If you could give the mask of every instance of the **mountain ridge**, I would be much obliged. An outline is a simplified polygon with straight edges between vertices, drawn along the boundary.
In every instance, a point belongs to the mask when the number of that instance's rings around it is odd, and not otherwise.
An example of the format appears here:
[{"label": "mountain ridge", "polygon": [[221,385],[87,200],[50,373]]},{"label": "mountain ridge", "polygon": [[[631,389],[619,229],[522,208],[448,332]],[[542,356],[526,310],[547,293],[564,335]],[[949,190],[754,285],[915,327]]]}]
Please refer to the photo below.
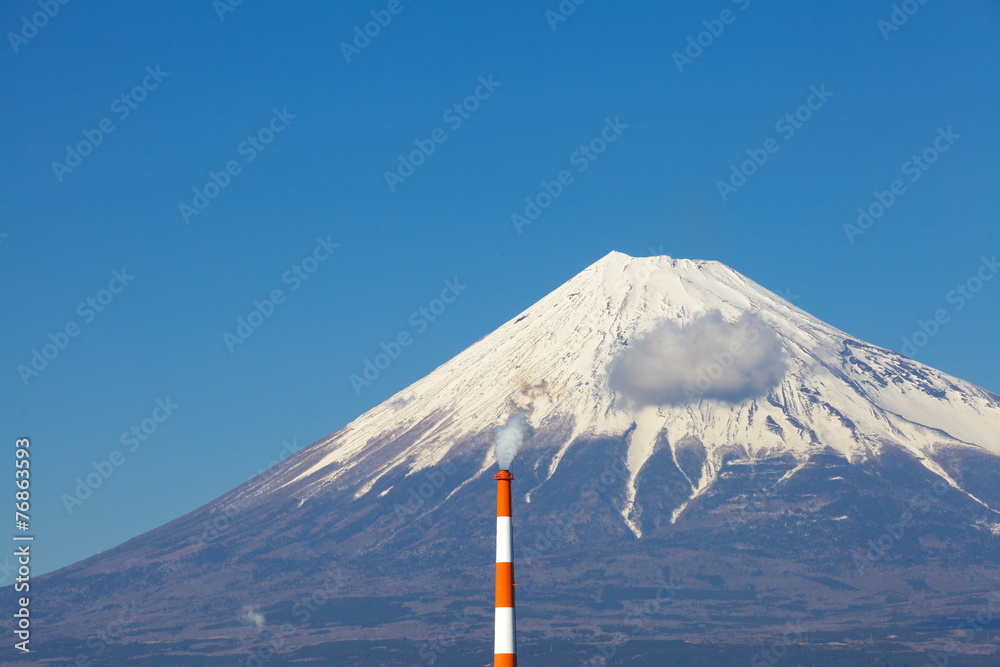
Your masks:
[{"label": "mountain ridge", "polygon": [[[333,652],[349,640],[396,652],[403,665],[414,642],[441,636],[457,614],[470,620],[452,633],[488,649],[493,528],[492,433],[515,410],[524,408],[536,434],[514,461],[515,562],[519,564],[519,638],[539,653],[547,640],[567,640],[589,650],[627,628],[628,605],[642,604],[668,581],[671,605],[642,626],[650,640],[747,643],[803,619],[828,636],[878,628],[887,641],[903,632],[911,646],[930,646],[953,618],[975,608],[986,585],[1000,589],[995,567],[1000,537],[1000,399],[985,390],[831,327],[717,261],[635,258],[613,251],[425,376],[335,432],[195,511],[108,551],[39,578],[51,591],[39,605],[40,635],[71,652],[84,649],[89,631],[107,625],[116,606],[135,603],[145,611],[122,640],[131,664],[161,664],[162,656],[234,655],[263,640],[262,629],[289,622],[297,639],[281,655],[306,658],[323,645]],[[325,601],[302,621],[296,612],[320,590]],[[611,387],[611,368],[626,368],[624,384]],[[440,664],[470,664],[456,652]],[[701,396],[675,393],[688,382]],[[664,374],[677,376],[673,385],[657,384]],[[699,372],[716,378],[699,389]]]},{"label": "mountain ridge", "polygon": [[[950,484],[959,486],[930,454],[936,444],[980,446],[1000,456],[1000,403],[990,393],[888,350],[872,346],[822,322],[719,262],[655,257],[638,259],[613,251],[426,376],[386,400],[316,446],[327,454],[285,484],[312,479],[314,485],[336,480],[345,468],[329,471],[330,466],[343,466],[370,438],[421,421],[426,414],[454,406],[450,423],[438,424],[411,443],[414,450],[429,439],[458,441],[472,434],[482,435],[503,421],[514,408],[525,408],[535,429],[546,429],[546,419],[570,413],[576,424],[566,442],[584,435],[606,436],[636,426],[636,450],[629,455],[629,469],[634,479],[651,452],[651,440],[668,424],[680,432],[675,440],[691,434],[703,441],[713,439],[693,422],[712,423],[730,404],[696,406],[685,421],[683,409],[645,407],[634,415],[605,387],[606,362],[622,350],[623,342],[653,328],[659,319],[686,320],[698,313],[688,291],[700,292],[702,313],[716,309],[732,319],[747,310],[765,313],[770,325],[780,321],[779,333],[786,348],[805,349],[804,337],[786,322],[791,321],[815,341],[826,342],[825,359],[813,355],[798,367],[799,387],[787,381],[777,388],[775,400],[750,401],[734,423],[714,435],[746,446],[751,453],[757,443],[804,453],[829,447],[860,457],[880,448],[880,441],[898,438]],[[928,393],[918,395],[923,410],[932,404],[923,397],[946,398],[949,390],[982,399],[963,412],[988,413],[989,425],[974,432],[937,410],[928,423],[920,422],[898,394],[893,393],[887,376],[902,374],[919,378]],[[822,392],[806,383],[806,374],[817,370],[809,361],[827,371],[824,384],[840,380],[855,396],[841,390],[838,399],[852,401],[856,412],[864,412],[862,399],[876,400],[884,425],[868,420],[860,434],[856,425],[863,419],[846,417],[827,400],[828,415],[809,413],[797,394]],[[605,305],[604,318],[592,323],[559,328],[553,322],[573,321],[564,305],[590,290],[590,302]],[[441,463],[451,450],[421,451],[407,466],[407,474]],[[499,355],[511,347],[517,348],[499,363],[494,360],[483,378],[481,359]],[[577,345],[582,350],[583,362],[566,354],[554,355],[550,348],[569,349]],[[613,333],[588,350],[588,337],[599,336],[602,324]],[[481,472],[492,466],[488,445],[483,445]],[[384,476],[402,464],[399,460],[386,461],[380,469]],[[358,488],[358,496],[371,492],[381,475]],[[547,476],[553,475],[566,449],[555,454]],[[582,398],[566,409],[571,385]],[[477,369],[475,379],[460,378],[462,367]],[[751,295],[742,304],[734,294],[739,286]],[[610,296],[625,295],[616,313]],[[562,336],[546,347],[540,343],[550,341],[553,328]],[[641,299],[631,298],[636,289],[644,290]],[[433,395],[438,400],[423,401],[419,398]],[[517,332],[536,323],[534,330]],[[326,477],[315,477],[327,468]]]}]

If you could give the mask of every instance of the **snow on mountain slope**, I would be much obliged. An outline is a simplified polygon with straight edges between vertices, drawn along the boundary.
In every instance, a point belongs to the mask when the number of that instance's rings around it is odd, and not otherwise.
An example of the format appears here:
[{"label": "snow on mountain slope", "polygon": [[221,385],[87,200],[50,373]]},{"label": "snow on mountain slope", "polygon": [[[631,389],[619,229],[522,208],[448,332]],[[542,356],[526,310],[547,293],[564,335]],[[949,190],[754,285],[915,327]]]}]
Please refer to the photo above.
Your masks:
[{"label": "snow on mountain slope", "polygon": [[[706,455],[701,473],[689,476],[692,499],[712,485],[726,451],[754,459],[787,452],[800,461],[829,447],[853,461],[865,460],[891,445],[913,453],[929,470],[960,486],[934,458],[942,447],[969,447],[1000,455],[1000,399],[989,392],[893,352],[872,346],[828,325],[718,262],[674,259],[665,256],[638,258],[612,252],[446,363],[313,447],[310,457],[270,488],[301,482],[306,499],[327,483],[348,480],[357,486],[356,497],[370,493],[380,478],[391,473],[420,471],[458,453],[482,453],[481,471],[494,465],[488,443],[491,431],[517,407],[529,408],[529,420],[541,438],[561,433],[559,447],[549,465],[548,478],[557,472],[564,453],[580,439],[630,433],[627,461],[630,476],[623,518],[639,536],[630,508],[638,492],[635,480],[661,438],[674,447],[683,439],[701,441]],[[733,403],[696,399],[684,404],[635,407],[608,386],[608,365],[635,340],[664,320],[686,323],[716,309],[728,323],[752,312],[777,333],[788,370],[768,394]],[[422,429],[405,450],[383,450],[391,440],[386,434],[403,434],[420,424]],[[571,430],[555,429],[569,420]],[[350,479],[362,469],[366,478]]]}]

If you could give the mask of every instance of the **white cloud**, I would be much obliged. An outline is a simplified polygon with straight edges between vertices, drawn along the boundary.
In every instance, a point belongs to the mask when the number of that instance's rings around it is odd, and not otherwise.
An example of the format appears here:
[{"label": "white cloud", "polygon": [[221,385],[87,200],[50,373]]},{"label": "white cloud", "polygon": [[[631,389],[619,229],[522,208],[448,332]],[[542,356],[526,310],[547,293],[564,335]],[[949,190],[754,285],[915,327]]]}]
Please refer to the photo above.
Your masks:
[{"label": "white cloud", "polygon": [[613,360],[610,366],[609,385],[637,405],[681,404],[705,398],[735,403],[749,397],[762,395],[779,382],[786,369],[782,347],[777,335],[762,319],[752,313],[746,313],[733,323],[727,323],[719,311],[712,311],[683,325],[668,320],[636,340]]}]

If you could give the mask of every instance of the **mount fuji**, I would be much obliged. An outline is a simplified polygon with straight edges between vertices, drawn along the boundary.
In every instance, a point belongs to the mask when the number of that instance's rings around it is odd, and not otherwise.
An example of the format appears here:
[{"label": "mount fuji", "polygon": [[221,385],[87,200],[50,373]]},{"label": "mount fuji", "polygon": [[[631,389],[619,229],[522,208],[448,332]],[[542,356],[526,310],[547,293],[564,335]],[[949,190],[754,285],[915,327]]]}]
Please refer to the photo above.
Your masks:
[{"label": "mount fuji", "polygon": [[994,630],[1000,623],[1000,396],[894,352],[867,343],[824,323],[721,263],[610,253],[440,367],[340,429],[200,509],[107,551],[39,579],[37,643],[58,658],[91,660],[88,664],[214,664],[487,665],[492,647],[493,430],[522,409],[535,433],[512,463],[520,652],[536,664],[664,664],[663,655],[676,656],[676,664],[773,664],[797,654],[815,664],[853,664],[849,656],[883,656],[886,664],[922,656],[962,656],[963,664],[995,664]]}]

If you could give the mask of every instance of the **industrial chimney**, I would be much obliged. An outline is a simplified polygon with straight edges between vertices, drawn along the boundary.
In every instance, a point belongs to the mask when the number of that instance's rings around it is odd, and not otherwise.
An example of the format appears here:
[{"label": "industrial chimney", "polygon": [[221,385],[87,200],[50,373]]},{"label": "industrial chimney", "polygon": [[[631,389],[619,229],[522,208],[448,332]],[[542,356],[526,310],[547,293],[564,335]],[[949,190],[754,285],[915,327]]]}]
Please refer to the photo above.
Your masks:
[{"label": "industrial chimney", "polygon": [[494,476],[497,483],[497,517],[495,634],[494,667],[516,667],[515,617],[514,608],[514,581],[512,557],[512,505],[511,482],[514,476],[507,470],[501,470]]}]

